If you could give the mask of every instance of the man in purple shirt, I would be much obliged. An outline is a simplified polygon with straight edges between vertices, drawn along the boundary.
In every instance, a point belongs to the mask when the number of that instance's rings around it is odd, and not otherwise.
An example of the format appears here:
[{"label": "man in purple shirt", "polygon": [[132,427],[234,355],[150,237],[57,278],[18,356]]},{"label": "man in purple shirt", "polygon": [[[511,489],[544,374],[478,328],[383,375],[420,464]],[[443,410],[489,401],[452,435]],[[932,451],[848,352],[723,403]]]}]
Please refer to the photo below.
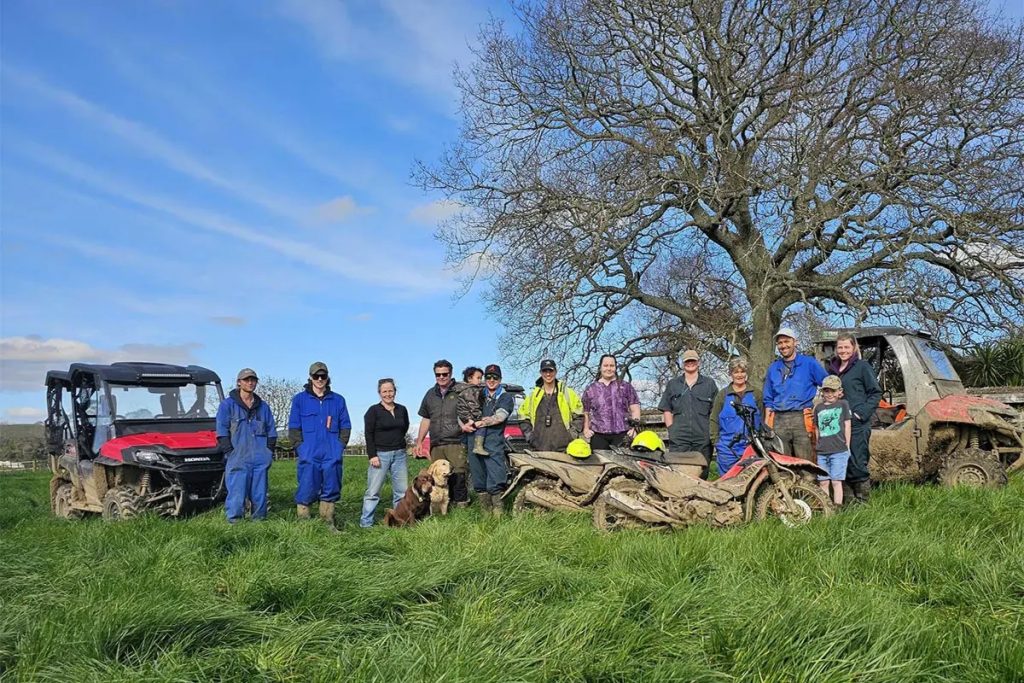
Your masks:
[{"label": "man in purple shirt", "polygon": [[640,421],[640,403],[637,393],[631,384],[618,378],[617,373],[617,363],[614,356],[605,354],[601,359],[598,378],[586,390],[582,398],[584,413],[584,425],[583,434],[590,442],[592,450],[606,450],[613,446],[621,446],[627,437],[631,439],[636,435],[636,429],[630,425],[630,421]]}]

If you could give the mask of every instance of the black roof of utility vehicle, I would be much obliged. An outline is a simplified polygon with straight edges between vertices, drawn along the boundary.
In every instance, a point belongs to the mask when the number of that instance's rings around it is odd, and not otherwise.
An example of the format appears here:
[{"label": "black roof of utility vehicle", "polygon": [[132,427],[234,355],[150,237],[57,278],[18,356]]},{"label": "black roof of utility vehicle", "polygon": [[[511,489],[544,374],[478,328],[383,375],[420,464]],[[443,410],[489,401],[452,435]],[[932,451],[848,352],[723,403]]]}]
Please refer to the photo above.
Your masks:
[{"label": "black roof of utility vehicle", "polygon": [[109,365],[75,363],[70,366],[69,373],[72,376],[82,373],[92,374],[107,382],[137,385],[157,385],[161,384],[178,385],[193,383],[220,382],[219,376],[211,370],[197,365],[183,366],[159,363],[139,362],[117,362]]}]

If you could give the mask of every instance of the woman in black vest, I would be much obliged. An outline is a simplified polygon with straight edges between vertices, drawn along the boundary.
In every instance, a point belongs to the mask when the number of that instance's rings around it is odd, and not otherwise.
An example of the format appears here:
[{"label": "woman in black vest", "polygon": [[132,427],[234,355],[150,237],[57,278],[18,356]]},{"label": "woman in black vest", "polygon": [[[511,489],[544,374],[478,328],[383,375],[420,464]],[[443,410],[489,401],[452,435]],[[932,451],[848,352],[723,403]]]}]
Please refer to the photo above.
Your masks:
[{"label": "woman in black vest", "polygon": [[852,412],[851,431],[851,457],[848,464],[846,481],[852,494],[846,500],[864,502],[868,500],[871,488],[868,469],[870,457],[869,445],[872,419],[882,397],[882,393],[874,370],[869,363],[860,358],[859,346],[853,333],[839,333],[836,342],[836,355],[829,364],[829,371],[841,378],[843,390],[843,397],[849,404]]}]

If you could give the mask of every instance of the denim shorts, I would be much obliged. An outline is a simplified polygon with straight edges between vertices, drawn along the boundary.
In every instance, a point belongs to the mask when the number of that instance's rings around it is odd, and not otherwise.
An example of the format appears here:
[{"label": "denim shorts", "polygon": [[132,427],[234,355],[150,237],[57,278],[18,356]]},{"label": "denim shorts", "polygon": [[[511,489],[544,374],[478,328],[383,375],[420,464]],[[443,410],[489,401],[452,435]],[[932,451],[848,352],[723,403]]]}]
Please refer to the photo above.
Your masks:
[{"label": "denim shorts", "polygon": [[817,476],[819,481],[841,481],[845,480],[850,453],[849,450],[831,454],[817,454],[817,464],[828,472],[828,476],[822,475]]}]

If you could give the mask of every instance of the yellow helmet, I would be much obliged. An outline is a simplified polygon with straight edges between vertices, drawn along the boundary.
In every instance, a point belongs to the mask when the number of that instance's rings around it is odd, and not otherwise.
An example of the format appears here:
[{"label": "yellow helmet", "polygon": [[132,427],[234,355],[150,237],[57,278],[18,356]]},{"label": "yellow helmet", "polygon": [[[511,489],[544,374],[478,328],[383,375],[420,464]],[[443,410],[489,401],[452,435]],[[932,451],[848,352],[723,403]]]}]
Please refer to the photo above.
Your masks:
[{"label": "yellow helmet", "polygon": [[656,451],[665,451],[665,446],[662,440],[654,431],[647,430],[639,433],[635,436],[630,446],[633,450],[653,452]]},{"label": "yellow helmet", "polygon": [[590,444],[582,438],[578,438],[569,443],[566,449],[566,453],[576,458],[584,459],[590,456],[592,452]]}]

